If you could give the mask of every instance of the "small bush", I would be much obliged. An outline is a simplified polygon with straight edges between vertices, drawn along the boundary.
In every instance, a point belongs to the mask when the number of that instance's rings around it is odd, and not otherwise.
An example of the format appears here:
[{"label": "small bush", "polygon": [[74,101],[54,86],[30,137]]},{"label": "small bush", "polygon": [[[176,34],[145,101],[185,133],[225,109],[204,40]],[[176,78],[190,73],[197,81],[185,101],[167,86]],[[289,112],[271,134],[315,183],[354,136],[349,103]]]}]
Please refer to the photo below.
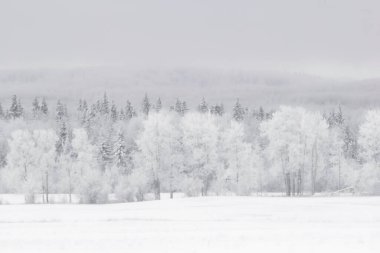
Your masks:
[{"label": "small bush", "polygon": [[80,192],[81,203],[95,204],[106,203],[108,200],[108,192],[109,194],[108,188],[105,184],[101,179],[101,176],[97,173],[95,173],[91,175],[87,175],[82,181]]}]

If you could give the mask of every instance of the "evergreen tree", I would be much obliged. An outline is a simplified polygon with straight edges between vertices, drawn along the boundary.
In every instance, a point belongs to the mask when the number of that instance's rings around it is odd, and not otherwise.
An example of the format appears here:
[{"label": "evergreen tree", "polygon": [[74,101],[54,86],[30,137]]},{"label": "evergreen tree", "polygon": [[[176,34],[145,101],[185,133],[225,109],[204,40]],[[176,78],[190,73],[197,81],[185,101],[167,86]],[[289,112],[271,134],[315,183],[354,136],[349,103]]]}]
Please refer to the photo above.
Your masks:
[{"label": "evergreen tree", "polygon": [[147,115],[145,116],[149,115],[150,109],[151,109],[151,105],[148,97],[146,93],[145,95],[142,103],[142,110],[143,114]]},{"label": "evergreen tree", "polygon": [[177,98],[174,108],[174,111],[178,113],[179,115],[183,116],[184,112],[183,111],[183,107],[181,101]]},{"label": "evergreen tree", "polygon": [[104,115],[109,114],[110,110],[108,98],[106,93],[104,93],[103,100],[101,104],[101,113]]},{"label": "evergreen tree", "polygon": [[21,117],[22,116],[24,111],[23,107],[21,103],[21,101],[22,100],[18,99],[17,106],[17,113],[18,117]]},{"label": "evergreen tree", "polygon": [[189,110],[187,106],[186,101],[183,101],[182,104],[182,115],[185,115],[188,110]]},{"label": "evergreen tree", "polygon": [[237,99],[237,100],[234,107],[233,108],[233,119],[238,122],[240,122],[244,120],[245,110],[241,105],[239,101],[239,99]]},{"label": "evergreen tree", "polygon": [[56,151],[58,155],[61,155],[64,151],[65,146],[68,144],[69,132],[69,131],[68,127],[65,121],[63,121],[59,123],[58,130],[58,139],[56,143]]},{"label": "evergreen tree", "polygon": [[126,120],[127,119],[125,114],[124,109],[121,108],[120,110],[119,119],[122,120]]},{"label": "evergreen tree", "polygon": [[260,106],[257,118],[259,121],[263,121],[265,118],[265,113],[263,107]]},{"label": "evergreen tree", "polygon": [[125,108],[125,117],[127,120],[131,119],[131,118],[136,116],[136,113],[132,105],[129,100],[127,100],[127,104]]},{"label": "evergreen tree", "polygon": [[113,143],[111,138],[110,137],[112,136],[108,136],[108,138],[107,138],[101,142],[100,151],[100,160],[102,167],[103,172],[106,171],[108,165],[109,166],[113,161],[114,156]]},{"label": "evergreen tree", "polygon": [[203,97],[201,102],[198,106],[198,111],[202,113],[206,113],[210,110],[208,110],[208,106],[206,102],[204,97]]},{"label": "evergreen tree", "polygon": [[215,105],[211,107],[210,113],[215,115],[222,116],[223,116],[224,112],[224,108],[223,104],[219,104],[221,105]]},{"label": "evergreen tree", "polygon": [[343,126],[344,122],[344,119],[341,107],[339,104],[338,111],[335,116],[335,119],[336,125],[341,126],[339,127]]},{"label": "evergreen tree", "polygon": [[43,115],[47,116],[48,114],[48,108],[45,97],[42,98],[41,108],[40,108]]},{"label": "evergreen tree", "polygon": [[116,106],[113,102],[111,108],[111,119],[114,123],[115,122],[118,120],[118,114]]},{"label": "evergreen tree", "polygon": [[357,159],[358,157],[358,148],[357,139],[354,134],[351,130],[349,126],[346,126],[345,131],[344,129],[344,134],[343,138],[344,144],[343,151],[344,149],[344,154],[346,158]]},{"label": "evergreen tree", "polygon": [[120,131],[117,138],[115,145],[115,151],[114,156],[116,166],[118,167],[121,174],[129,174],[127,170],[127,156],[128,156],[127,152],[127,148],[123,132],[121,131]]},{"label": "evergreen tree", "polygon": [[66,109],[64,104],[59,100],[57,101],[56,112],[56,121],[59,122],[65,119],[67,115],[66,116],[67,109]]},{"label": "evergreen tree", "polygon": [[41,110],[39,103],[39,101],[37,97],[35,97],[33,101],[32,106],[33,117],[34,119],[38,119],[40,115],[40,108]]},{"label": "evergreen tree", "polygon": [[16,119],[21,117],[23,113],[23,108],[22,108],[20,100],[19,99],[18,100],[16,95],[13,95],[12,98],[11,106],[8,112],[8,116],[13,119]]},{"label": "evergreen tree", "polygon": [[162,103],[160,98],[159,97],[156,103],[156,107],[155,105],[156,112],[160,112],[162,108]]}]

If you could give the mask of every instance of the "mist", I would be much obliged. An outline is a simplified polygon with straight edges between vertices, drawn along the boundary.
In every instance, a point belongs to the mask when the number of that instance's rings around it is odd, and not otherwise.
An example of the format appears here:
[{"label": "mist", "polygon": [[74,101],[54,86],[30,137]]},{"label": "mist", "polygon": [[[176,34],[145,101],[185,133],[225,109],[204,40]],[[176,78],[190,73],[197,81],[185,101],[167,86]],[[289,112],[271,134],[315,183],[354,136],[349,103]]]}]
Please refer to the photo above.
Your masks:
[{"label": "mist", "polygon": [[79,0],[56,1],[40,0],[33,1],[17,0],[3,0],[0,4],[0,29],[2,33],[0,44],[0,69],[27,69],[89,67],[123,67],[128,69],[183,68],[203,68],[254,71],[274,71],[303,73],[332,78],[349,79],[375,78],[379,76],[380,42],[380,2],[371,0],[359,1],[349,0],[273,1],[224,0],[190,1],[158,0],[121,1]]}]

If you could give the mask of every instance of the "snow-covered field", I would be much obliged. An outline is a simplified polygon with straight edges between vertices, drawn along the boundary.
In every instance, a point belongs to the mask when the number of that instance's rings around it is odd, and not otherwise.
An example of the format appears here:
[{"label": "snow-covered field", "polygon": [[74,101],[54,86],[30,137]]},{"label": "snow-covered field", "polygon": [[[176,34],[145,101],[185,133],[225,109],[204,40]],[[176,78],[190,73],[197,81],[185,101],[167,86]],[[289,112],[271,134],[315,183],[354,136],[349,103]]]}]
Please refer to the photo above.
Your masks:
[{"label": "snow-covered field", "polygon": [[134,203],[99,205],[41,205],[0,205],[0,253],[29,252],[112,252],[237,252],[346,252],[380,252],[380,197],[347,197],[337,198],[315,197],[295,198],[273,197],[207,197],[203,198],[188,198]]}]

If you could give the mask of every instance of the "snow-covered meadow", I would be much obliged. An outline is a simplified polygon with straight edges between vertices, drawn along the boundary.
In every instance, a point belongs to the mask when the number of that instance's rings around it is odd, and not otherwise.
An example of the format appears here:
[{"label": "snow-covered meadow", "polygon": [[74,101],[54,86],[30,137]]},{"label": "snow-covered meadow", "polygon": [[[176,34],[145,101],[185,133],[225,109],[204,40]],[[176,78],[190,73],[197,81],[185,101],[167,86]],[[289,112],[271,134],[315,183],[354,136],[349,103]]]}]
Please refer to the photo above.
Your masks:
[{"label": "snow-covered meadow", "polygon": [[380,252],[380,197],[314,197],[294,198],[272,197],[205,197],[201,198],[186,198],[118,204],[90,205],[0,205],[0,253],[31,252],[152,252],[309,252]]}]

